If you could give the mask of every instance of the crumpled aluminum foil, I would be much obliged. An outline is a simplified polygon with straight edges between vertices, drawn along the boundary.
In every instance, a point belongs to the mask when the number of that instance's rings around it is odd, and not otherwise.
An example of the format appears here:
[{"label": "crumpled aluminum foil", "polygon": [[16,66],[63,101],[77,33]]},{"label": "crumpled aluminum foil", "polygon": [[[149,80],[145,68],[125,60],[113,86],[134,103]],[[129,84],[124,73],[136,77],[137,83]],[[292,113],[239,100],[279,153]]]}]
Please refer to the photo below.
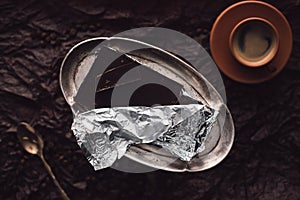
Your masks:
[{"label": "crumpled aluminum foil", "polygon": [[205,141],[217,117],[218,111],[201,104],[191,104],[187,105],[177,105],[150,107],[137,106],[135,107],[124,107],[104,108],[96,109],[75,115],[72,129],[79,145],[84,151],[89,161],[96,170],[112,166],[115,161],[123,156],[130,145],[144,143],[150,143],[161,146],[180,159],[184,161],[189,161],[198,153],[205,149]]}]

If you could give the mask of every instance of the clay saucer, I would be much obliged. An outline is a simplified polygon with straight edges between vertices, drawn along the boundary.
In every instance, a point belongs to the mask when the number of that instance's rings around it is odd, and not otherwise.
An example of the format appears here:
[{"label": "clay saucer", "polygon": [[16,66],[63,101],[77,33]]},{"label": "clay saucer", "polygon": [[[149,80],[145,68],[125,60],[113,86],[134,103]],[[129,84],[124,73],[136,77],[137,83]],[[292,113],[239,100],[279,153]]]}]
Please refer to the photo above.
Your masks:
[{"label": "clay saucer", "polygon": [[[216,63],[222,72],[234,80],[244,83],[258,83],[266,81],[276,76],[285,66],[288,60],[292,50],[292,43],[293,41],[291,28],[286,18],[278,9],[267,3],[259,1],[242,1],[231,6],[226,9],[219,15],[214,24],[211,32],[210,45],[212,55]],[[261,38],[270,40],[273,40],[269,45],[265,51],[265,56],[262,56],[261,59],[252,59],[250,56],[258,52],[256,42],[259,40],[250,40],[250,44],[249,57],[245,58],[239,54],[244,50],[236,51],[237,48],[244,49],[243,45],[238,45],[238,42],[243,39],[244,41],[247,36],[243,36],[244,38],[236,40],[234,34],[243,26],[250,21],[254,27],[247,29],[249,30],[258,32],[261,28],[259,23],[269,27],[271,33],[270,39],[265,38],[269,36],[262,35]],[[265,35],[269,31],[261,31]]]}]

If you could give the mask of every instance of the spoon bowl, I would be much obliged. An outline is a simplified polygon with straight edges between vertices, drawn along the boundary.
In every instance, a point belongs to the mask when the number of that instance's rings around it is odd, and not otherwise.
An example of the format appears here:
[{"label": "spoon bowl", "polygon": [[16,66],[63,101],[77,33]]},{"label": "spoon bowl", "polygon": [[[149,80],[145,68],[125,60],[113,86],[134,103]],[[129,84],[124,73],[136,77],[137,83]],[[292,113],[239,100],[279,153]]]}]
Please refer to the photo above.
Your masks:
[{"label": "spoon bowl", "polygon": [[24,122],[21,122],[18,128],[18,138],[24,149],[29,153],[35,155],[40,154],[42,153],[43,145],[44,147],[43,141],[38,133],[28,124]]}]

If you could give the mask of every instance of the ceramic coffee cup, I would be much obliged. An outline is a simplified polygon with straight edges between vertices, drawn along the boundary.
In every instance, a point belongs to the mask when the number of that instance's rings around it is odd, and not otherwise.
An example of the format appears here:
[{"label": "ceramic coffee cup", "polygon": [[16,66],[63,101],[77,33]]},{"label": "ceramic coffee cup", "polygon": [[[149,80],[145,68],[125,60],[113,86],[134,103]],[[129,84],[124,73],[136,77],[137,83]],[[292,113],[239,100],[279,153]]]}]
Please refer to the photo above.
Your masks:
[{"label": "ceramic coffee cup", "polygon": [[265,65],[271,61],[275,56],[278,50],[279,44],[279,39],[278,32],[272,23],[265,19],[256,17],[251,17],[243,20],[236,25],[232,31],[229,38],[229,46],[232,53],[237,61],[246,66],[251,67],[260,67]]},{"label": "ceramic coffee cup", "polygon": [[271,79],[278,75],[283,69],[288,61],[292,50],[293,39],[291,27],[286,17],[275,7],[263,1],[251,0],[237,2],[225,9],[216,19],[211,31],[210,38],[210,48],[212,56],[220,70],[226,75],[232,79],[239,82],[251,84],[256,83],[260,83]]}]

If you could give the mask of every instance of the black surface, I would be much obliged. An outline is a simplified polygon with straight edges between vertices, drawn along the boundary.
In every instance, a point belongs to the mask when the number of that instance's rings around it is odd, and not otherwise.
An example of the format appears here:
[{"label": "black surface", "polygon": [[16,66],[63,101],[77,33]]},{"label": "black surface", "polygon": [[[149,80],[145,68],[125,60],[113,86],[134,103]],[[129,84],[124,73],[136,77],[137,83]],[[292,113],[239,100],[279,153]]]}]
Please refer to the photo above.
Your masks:
[{"label": "black surface", "polygon": [[300,21],[300,0],[279,1],[268,1],[280,9],[290,21],[294,34],[294,48],[289,63],[280,75],[267,83],[256,85],[248,85],[240,84],[224,77],[229,106],[235,122],[236,136],[233,148],[228,157],[219,165],[212,169],[198,173],[171,173],[160,171],[144,174],[129,174],[109,169],[95,172],[84,157],[71,132],[72,114],[62,95],[58,81],[59,68],[63,58],[69,49],[78,42],[95,36],[109,36],[133,28],[147,26],[158,26],[174,29],[192,37],[209,50],[209,33],[215,19],[222,10],[236,1],[213,0],[193,1],[104,1],[39,1],[35,0],[25,1],[10,1],[0,0],[0,7],[0,121],[0,199],[60,199],[60,195],[37,156],[30,155],[23,150],[17,140],[16,133],[7,130],[23,120],[32,121],[32,125],[40,132],[45,140],[45,155],[62,185],[72,199],[183,199],[187,200],[210,199],[282,199],[295,200],[300,199],[300,100]]}]

